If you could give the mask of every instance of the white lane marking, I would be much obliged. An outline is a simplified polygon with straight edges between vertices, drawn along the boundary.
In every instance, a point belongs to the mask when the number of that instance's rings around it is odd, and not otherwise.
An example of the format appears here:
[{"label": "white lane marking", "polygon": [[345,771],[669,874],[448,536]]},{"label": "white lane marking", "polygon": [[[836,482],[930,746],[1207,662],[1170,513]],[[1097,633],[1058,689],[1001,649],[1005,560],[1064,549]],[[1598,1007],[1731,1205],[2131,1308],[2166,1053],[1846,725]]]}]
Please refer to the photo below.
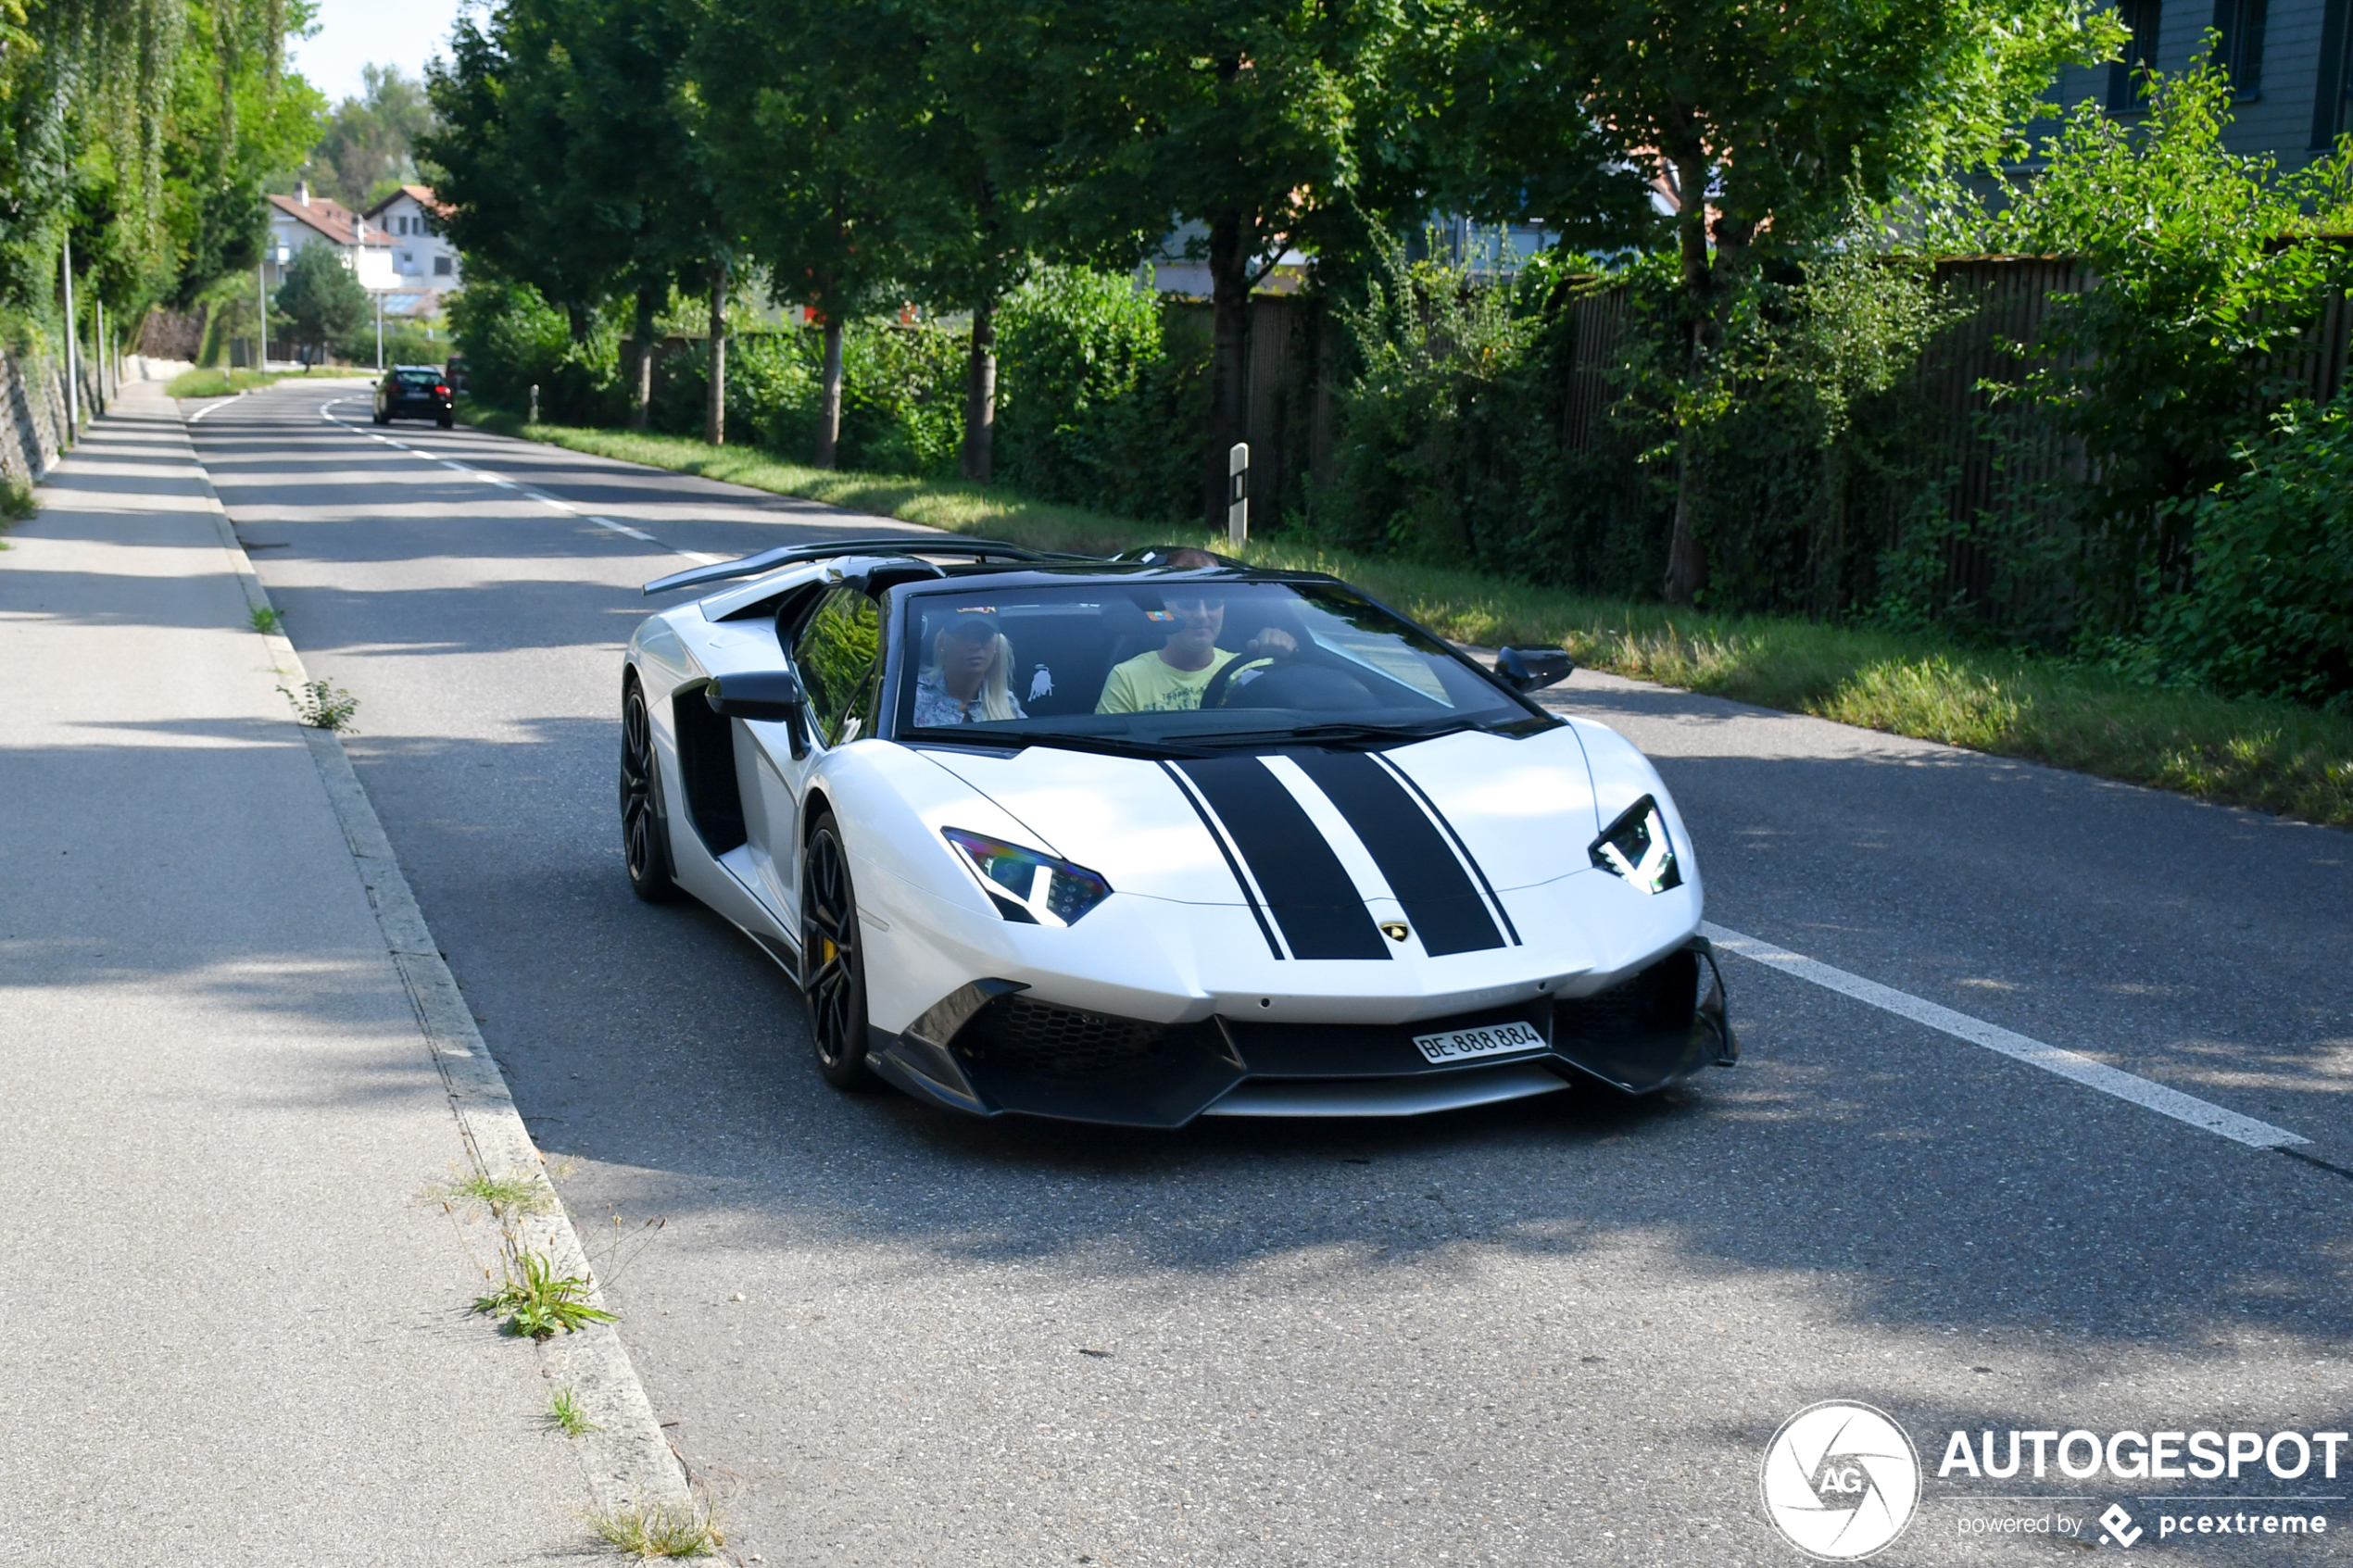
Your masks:
[{"label": "white lane marking", "polygon": [[2074,1051],[2060,1048],[1728,929],[1704,922],[1701,930],[1717,947],[1954,1036],[2250,1148],[2278,1149],[2310,1142],[2301,1135],[2100,1062]]},{"label": "white lane marking", "polygon": [[[320,417],[355,434],[360,434],[454,470],[510,490],[568,514],[579,515],[577,508],[532,487],[467,465],[372,432],[363,432],[331,412],[337,405],[358,399],[337,398],[319,407]],[[699,565],[715,564],[729,558],[674,548],[648,533],[598,517],[590,517],[585,520],[597,525],[669,551]]]},{"label": "white lane marking", "polygon": [[192,424],[199,421],[215,410],[235,400],[233,397],[226,397],[218,401],[209,403],[186,418],[186,422]]}]

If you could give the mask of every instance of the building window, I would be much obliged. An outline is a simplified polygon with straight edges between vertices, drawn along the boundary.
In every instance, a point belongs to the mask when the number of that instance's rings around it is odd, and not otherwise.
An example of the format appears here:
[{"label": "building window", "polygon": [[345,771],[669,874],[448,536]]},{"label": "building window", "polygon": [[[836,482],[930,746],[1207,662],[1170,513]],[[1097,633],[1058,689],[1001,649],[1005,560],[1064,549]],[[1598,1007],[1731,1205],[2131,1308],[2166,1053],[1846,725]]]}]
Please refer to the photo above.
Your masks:
[{"label": "building window", "polygon": [[2322,12],[2320,59],[2313,125],[2309,146],[2315,152],[2330,149],[2344,125],[2347,94],[2353,89],[2353,72],[2347,71],[2348,9],[2353,9],[2349,0],[2326,0]]},{"label": "building window", "polygon": [[2108,108],[2118,112],[2137,111],[2146,107],[2142,71],[2155,61],[2162,10],[2161,0],[2118,0],[2118,16],[2130,33],[2121,59],[2110,66]]},{"label": "building window", "polygon": [[2227,72],[2236,95],[2246,99],[2260,94],[2268,0],[2217,0],[2213,27],[2219,35],[2214,58]]},{"label": "building window", "polygon": [[435,256],[434,262],[434,273],[438,276],[447,276],[452,274],[452,258],[447,256]]}]

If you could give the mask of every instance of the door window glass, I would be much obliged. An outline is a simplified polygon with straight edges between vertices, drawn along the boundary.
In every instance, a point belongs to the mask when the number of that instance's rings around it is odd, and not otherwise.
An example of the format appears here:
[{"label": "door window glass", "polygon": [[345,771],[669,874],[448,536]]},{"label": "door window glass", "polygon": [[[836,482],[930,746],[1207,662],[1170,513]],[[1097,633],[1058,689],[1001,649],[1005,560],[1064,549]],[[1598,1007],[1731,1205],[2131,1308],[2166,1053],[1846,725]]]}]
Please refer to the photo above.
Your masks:
[{"label": "door window glass", "polygon": [[840,587],[828,593],[801,630],[794,645],[795,662],[807,694],[809,719],[820,740],[828,746],[845,744],[871,729],[872,689],[880,654],[880,623],[876,604],[862,592]]}]

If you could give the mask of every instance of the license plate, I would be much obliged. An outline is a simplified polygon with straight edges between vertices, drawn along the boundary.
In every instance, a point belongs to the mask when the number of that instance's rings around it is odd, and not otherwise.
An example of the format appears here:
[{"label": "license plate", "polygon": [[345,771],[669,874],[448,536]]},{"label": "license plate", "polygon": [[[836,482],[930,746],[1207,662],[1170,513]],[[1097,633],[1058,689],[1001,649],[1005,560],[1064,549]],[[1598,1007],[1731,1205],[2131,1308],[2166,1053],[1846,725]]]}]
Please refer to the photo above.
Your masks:
[{"label": "license plate", "polygon": [[1544,1046],[1543,1035],[1532,1025],[1524,1022],[1512,1022],[1478,1028],[1415,1036],[1415,1043],[1428,1062],[1440,1064],[1517,1052]]}]

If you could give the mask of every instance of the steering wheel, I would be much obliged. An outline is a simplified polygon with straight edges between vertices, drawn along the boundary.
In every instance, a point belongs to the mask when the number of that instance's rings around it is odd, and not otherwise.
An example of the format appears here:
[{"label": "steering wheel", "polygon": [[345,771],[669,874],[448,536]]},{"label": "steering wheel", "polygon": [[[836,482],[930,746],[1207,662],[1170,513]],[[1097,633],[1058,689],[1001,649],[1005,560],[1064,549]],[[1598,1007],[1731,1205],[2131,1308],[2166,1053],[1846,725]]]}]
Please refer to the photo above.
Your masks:
[{"label": "steering wheel", "polygon": [[1233,676],[1245,670],[1262,670],[1275,663],[1275,655],[1256,658],[1237,657],[1219,669],[1203,689],[1201,704],[1202,709],[1224,708],[1229,693]]}]

